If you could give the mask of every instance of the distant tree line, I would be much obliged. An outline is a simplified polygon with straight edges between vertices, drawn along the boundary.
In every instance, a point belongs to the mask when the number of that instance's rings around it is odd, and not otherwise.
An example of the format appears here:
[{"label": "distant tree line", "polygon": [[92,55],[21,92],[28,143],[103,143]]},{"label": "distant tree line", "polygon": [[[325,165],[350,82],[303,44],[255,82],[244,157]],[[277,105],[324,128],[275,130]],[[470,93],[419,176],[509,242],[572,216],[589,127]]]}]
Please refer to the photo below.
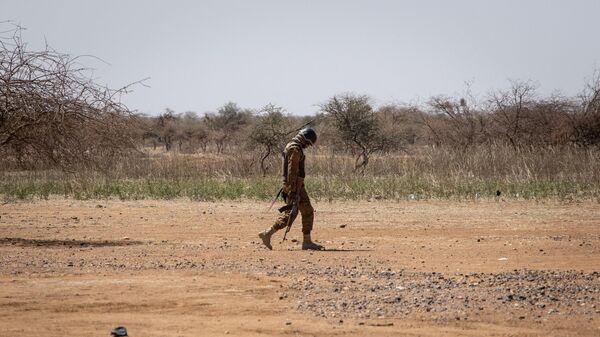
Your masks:
[{"label": "distant tree line", "polygon": [[370,96],[347,93],[334,96],[320,105],[320,112],[313,116],[299,117],[285,114],[285,109],[271,104],[257,110],[239,108],[237,104],[229,102],[213,113],[207,113],[203,116],[189,112],[177,114],[168,109],[157,117],[145,116],[144,145],[162,145],[166,151],[171,150],[173,141],[178,144],[178,150],[182,152],[213,151],[219,153],[249,149],[260,150],[263,170],[265,157],[277,154],[289,139],[295,127],[309,121],[318,130],[320,146],[336,153],[350,153],[356,157],[355,170],[359,172],[364,170],[372,154],[389,152],[406,151],[412,146],[426,146],[451,147],[461,151],[466,151],[475,146],[504,144],[516,149],[527,147],[570,146],[600,148],[600,75],[596,72],[579,96],[573,97],[554,96],[542,97],[536,91],[536,86],[530,81],[511,81],[507,89],[498,90],[489,94],[482,100],[477,101],[469,91],[458,97],[434,96],[421,106],[398,104],[387,104],[376,108]]}]

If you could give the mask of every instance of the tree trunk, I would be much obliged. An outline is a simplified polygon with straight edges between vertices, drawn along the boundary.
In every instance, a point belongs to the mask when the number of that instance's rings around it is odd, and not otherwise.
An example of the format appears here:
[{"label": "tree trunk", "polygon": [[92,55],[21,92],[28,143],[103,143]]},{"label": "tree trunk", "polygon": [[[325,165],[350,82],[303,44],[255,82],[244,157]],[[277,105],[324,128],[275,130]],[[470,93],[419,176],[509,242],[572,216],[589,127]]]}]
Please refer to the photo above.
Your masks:
[{"label": "tree trunk", "polygon": [[267,152],[261,159],[261,168],[263,175],[263,177],[265,177],[267,172],[267,169],[265,165],[265,161],[271,153],[271,148],[269,147],[267,147]]}]

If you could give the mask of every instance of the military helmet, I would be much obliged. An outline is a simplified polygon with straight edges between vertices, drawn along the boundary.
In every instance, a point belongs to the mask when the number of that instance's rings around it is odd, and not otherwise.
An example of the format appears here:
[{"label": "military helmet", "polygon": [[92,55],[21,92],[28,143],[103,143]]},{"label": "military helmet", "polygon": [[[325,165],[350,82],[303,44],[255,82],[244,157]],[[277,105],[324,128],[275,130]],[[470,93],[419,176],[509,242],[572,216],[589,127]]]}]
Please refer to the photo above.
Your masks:
[{"label": "military helmet", "polygon": [[307,145],[313,145],[316,143],[317,139],[317,135],[314,129],[307,127],[299,131],[298,135],[306,141]]}]

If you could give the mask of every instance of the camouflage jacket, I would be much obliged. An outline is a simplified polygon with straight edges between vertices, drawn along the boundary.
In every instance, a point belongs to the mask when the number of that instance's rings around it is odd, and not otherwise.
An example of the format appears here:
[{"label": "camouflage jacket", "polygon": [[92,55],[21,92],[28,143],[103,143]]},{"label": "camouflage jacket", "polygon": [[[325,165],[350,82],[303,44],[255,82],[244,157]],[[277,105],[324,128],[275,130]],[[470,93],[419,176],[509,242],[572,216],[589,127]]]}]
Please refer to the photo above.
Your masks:
[{"label": "camouflage jacket", "polygon": [[297,192],[298,183],[298,178],[305,178],[305,156],[302,147],[299,143],[292,141],[287,144],[282,154],[283,156],[283,166],[282,170],[283,180],[283,188],[285,193],[290,193]]}]

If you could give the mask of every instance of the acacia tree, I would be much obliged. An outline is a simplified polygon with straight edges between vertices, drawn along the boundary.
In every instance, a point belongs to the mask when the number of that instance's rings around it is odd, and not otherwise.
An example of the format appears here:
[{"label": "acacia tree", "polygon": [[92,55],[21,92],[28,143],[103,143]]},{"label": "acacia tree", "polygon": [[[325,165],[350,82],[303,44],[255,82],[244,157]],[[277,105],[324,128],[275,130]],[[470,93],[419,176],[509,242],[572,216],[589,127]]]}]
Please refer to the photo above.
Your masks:
[{"label": "acacia tree", "polygon": [[381,125],[370,103],[370,98],[365,95],[344,94],[331,97],[326,103],[321,105],[321,109],[327,116],[331,118],[341,140],[357,154],[354,171],[363,173],[369,162],[369,157],[374,153],[387,150],[395,144],[397,139],[395,135],[382,132]]},{"label": "acacia tree", "polygon": [[276,153],[276,149],[280,147],[285,140],[289,126],[289,122],[285,117],[283,108],[272,104],[268,104],[260,110],[255,123],[252,128],[250,135],[251,142],[261,147],[262,149],[261,162],[260,160],[262,175],[266,176],[268,167],[265,163],[268,157]]},{"label": "acacia tree", "polygon": [[208,131],[204,122],[202,119],[200,119],[196,113],[192,111],[185,112],[180,120],[180,125],[178,126],[180,137],[181,142],[185,141],[189,144],[188,149],[190,151],[195,151],[199,146],[202,151],[206,151],[208,139]]},{"label": "acacia tree", "polygon": [[127,87],[114,90],[97,85],[88,75],[88,70],[80,65],[80,59],[48,49],[40,51],[29,51],[20,34],[21,30],[18,26],[9,37],[0,37],[0,156],[3,160],[16,162],[20,167],[37,168],[41,166],[58,167],[69,171],[75,166],[81,166],[104,169],[114,162],[113,158],[136,151],[134,139],[134,115],[119,99],[121,94],[127,92]]},{"label": "acacia tree", "polygon": [[210,130],[210,137],[215,143],[218,153],[222,153],[227,143],[232,142],[243,130],[245,126],[249,125],[252,114],[250,110],[240,108],[235,102],[229,102],[217,110],[217,113],[209,113],[205,114],[205,121]]},{"label": "acacia tree", "polygon": [[173,109],[166,108],[164,113],[159,115],[156,120],[156,124],[157,132],[159,136],[159,141],[163,143],[166,151],[170,151],[172,148],[173,142],[176,135],[176,125],[178,118]]}]

